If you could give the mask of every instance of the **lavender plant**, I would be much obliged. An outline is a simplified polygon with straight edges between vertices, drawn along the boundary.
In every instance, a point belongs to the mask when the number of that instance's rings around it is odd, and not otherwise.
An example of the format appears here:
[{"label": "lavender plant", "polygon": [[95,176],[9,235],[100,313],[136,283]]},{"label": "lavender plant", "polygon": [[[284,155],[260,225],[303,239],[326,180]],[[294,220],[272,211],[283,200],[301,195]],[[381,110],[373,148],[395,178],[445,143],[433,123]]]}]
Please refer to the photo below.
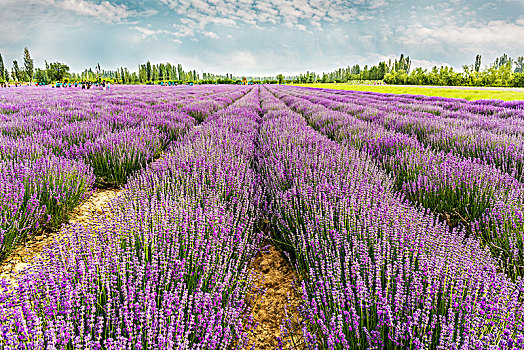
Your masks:
[{"label": "lavender plant", "polygon": [[0,236],[0,258],[4,258],[9,252],[29,234],[34,233],[37,228],[45,225],[50,228],[56,229],[62,222],[66,221],[71,210],[90,194],[91,188],[94,182],[94,178],[91,168],[84,163],[56,157],[50,157],[33,160],[21,160],[17,163],[9,162],[1,162],[2,174],[2,200],[0,201],[2,230]]}]

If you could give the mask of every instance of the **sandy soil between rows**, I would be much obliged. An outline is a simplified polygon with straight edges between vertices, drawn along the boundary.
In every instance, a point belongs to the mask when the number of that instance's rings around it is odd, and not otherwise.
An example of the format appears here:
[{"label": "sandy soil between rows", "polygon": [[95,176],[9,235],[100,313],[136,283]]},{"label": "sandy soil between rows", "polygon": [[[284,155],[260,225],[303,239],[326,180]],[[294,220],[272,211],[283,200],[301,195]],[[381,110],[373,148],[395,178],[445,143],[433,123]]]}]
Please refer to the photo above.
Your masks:
[{"label": "sandy soil between rows", "polygon": [[[292,328],[292,332],[299,333],[300,316],[298,310],[300,299],[295,287],[298,286],[298,276],[286,256],[275,246],[271,244],[266,244],[255,257],[251,265],[251,270],[255,277],[255,285],[252,295],[248,297],[248,302],[252,308],[253,328],[250,332],[249,342],[246,349],[253,348],[259,350],[273,350],[281,347],[285,349],[306,349],[297,335],[282,333],[283,322],[288,319],[287,326]],[[260,296],[264,290],[264,295]]]},{"label": "sandy soil between rows", "polygon": [[[18,273],[30,264],[42,251],[44,246],[50,243],[60,235],[61,230],[57,231],[44,230],[36,235],[30,236],[23,245],[15,249],[0,265],[0,278],[6,278],[13,281]],[[74,209],[70,216],[69,223],[79,223],[85,225],[95,224],[99,216],[104,214],[104,210],[108,210],[108,203],[119,194],[123,191],[119,189],[100,189],[94,191],[92,195]]]}]

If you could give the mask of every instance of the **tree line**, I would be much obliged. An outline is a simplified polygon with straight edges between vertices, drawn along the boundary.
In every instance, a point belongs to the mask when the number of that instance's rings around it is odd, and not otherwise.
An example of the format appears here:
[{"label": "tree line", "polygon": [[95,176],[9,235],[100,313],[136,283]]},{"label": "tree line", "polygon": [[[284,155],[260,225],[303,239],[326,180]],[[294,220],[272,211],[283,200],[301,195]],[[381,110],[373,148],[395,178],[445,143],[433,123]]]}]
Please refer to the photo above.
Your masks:
[{"label": "tree line", "polygon": [[319,74],[313,72],[309,72],[286,78],[281,74],[276,77],[282,83],[317,83],[381,81],[390,84],[418,85],[457,86],[490,86],[513,87],[524,87],[524,55],[514,59],[505,54],[495,59],[493,63],[486,65],[482,70],[481,65],[482,59],[480,54],[475,57],[475,62],[470,65],[463,65],[463,71],[459,72],[448,66],[434,67],[430,70],[419,67],[412,69],[412,62],[408,55],[401,54],[399,59],[384,61],[370,67],[366,64],[363,68],[357,64],[344,68],[340,68],[332,72]]},{"label": "tree line", "polygon": [[[248,79],[254,83],[298,83],[361,82],[384,82],[388,84],[452,86],[487,86],[524,87],[524,56],[520,56],[514,59],[505,54],[499,57],[492,63],[481,69],[482,59],[481,55],[477,55],[474,62],[470,65],[463,65],[462,72],[455,71],[452,67],[444,66],[439,67],[435,66],[430,70],[419,67],[412,69],[412,62],[409,56],[402,55],[397,59],[384,61],[372,66],[357,64],[326,73],[318,74],[314,72],[308,72],[289,77],[280,74],[275,77],[253,78]],[[60,62],[46,62],[44,68],[36,68],[27,47],[23,51],[23,66],[14,60],[9,72],[0,52],[0,83],[7,82],[33,82],[46,84],[58,81],[73,82],[88,81],[95,82],[106,81],[123,84],[159,84],[163,83],[236,84],[240,83],[244,80],[229,73],[223,75],[204,72],[200,73],[195,70],[184,70],[181,64],[162,63],[152,64],[149,60],[144,64],[139,64],[137,72],[132,72],[126,67],[121,67],[115,70],[103,70],[98,63],[96,67],[86,69],[80,73],[70,72],[70,68],[67,64]]]},{"label": "tree line", "polygon": [[370,67],[367,65],[361,66],[358,64],[344,68],[340,68],[332,72],[318,74],[314,72],[308,72],[291,77],[286,78],[281,74],[276,77],[280,82],[295,83],[327,83],[340,82],[363,81],[382,81],[388,73],[399,71],[409,71],[411,68],[411,59],[401,54],[399,59],[384,61]]},{"label": "tree line", "polygon": [[469,65],[463,65],[463,72],[457,72],[451,67],[444,66],[438,67],[434,67],[430,70],[420,68],[416,68],[410,72],[401,70],[390,72],[384,76],[384,81],[389,84],[422,85],[455,86],[481,86],[504,87],[524,87],[524,56],[517,57],[517,59],[513,59],[506,54],[504,54],[492,63],[481,69],[481,55],[477,55],[473,64]]},{"label": "tree line", "polygon": [[[144,64],[139,64],[137,72],[132,72],[126,67],[121,67],[115,70],[103,70],[99,63],[93,68],[88,68],[79,73],[70,72],[70,68],[67,64],[60,62],[45,62],[44,68],[35,68],[33,60],[30,55],[29,50],[25,47],[23,57],[24,64],[21,68],[17,60],[13,60],[11,71],[6,67],[0,52],[0,83],[7,82],[35,82],[39,84],[47,84],[55,82],[75,82],[86,81],[95,82],[106,81],[123,84],[156,84],[169,82],[182,84],[187,83],[212,84],[240,84],[243,79],[227,72],[225,75],[204,72],[200,74],[195,70],[184,70],[181,64],[162,63],[152,64],[149,60]],[[277,79],[270,77],[249,79],[252,83],[276,83]]]},{"label": "tree line", "polygon": [[26,46],[24,50],[23,58],[24,64],[21,68],[17,60],[14,60],[12,65],[11,72],[9,72],[3,60],[1,53],[0,54],[0,82],[5,82],[10,80],[10,76],[15,81],[27,81],[32,82],[34,75],[34,62],[30,55],[29,51]]}]

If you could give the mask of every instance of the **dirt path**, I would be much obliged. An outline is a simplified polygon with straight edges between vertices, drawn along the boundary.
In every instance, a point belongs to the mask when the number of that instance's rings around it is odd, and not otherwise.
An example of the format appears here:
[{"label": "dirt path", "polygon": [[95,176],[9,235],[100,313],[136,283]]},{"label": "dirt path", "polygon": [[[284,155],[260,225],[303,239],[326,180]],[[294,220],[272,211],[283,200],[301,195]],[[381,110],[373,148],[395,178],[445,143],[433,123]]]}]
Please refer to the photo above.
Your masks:
[{"label": "dirt path", "polygon": [[[279,338],[284,349],[292,349],[291,343],[294,342],[296,350],[304,348],[297,336],[287,336],[281,334],[281,326],[286,319],[291,320],[292,327],[296,329],[300,318],[297,309],[300,303],[300,297],[296,292],[294,286],[298,279],[294,269],[282,252],[272,244],[266,244],[262,250],[256,255],[251,267],[253,273],[257,276],[252,300],[248,300],[253,309],[252,314],[254,328],[251,332],[248,345],[245,349],[250,349],[254,344],[254,348],[263,350],[280,348]],[[265,295],[261,297],[256,295],[256,291],[265,290]]]},{"label": "dirt path", "polygon": [[[31,263],[42,251],[44,246],[52,242],[55,237],[60,234],[60,231],[51,231],[45,230],[37,235],[30,237],[24,245],[15,249],[0,265],[0,278],[6,278],[10,280],[14,280],[16,274]],[[74,209],[70,216],[70,223],[79,223],[88,225],[96,222],[96,218],[104,212],[108,207],[109,201],[118,195],[123,190],[115,189],[105,189],[101,190],[97,190],[81,204]]]}]

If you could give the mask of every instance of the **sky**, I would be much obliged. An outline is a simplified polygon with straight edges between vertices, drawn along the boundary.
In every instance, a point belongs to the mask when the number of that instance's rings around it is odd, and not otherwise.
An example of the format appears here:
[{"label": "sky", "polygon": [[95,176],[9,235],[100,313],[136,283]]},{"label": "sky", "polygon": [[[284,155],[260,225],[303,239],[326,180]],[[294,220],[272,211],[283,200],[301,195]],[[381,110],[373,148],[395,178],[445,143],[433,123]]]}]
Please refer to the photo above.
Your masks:
[{"label": "sky", "polygon": [[9,69],[14,59],[23,62],[23,48],[28,47],[37,67],[44,67],[44,58],[49,62],[59,61],[68,64],[72,71],[79,72],[98,63],[107,70],[123,66],[135,72],[138,65],[149,60],[153,63],[169,62],[183,65],[185,69],[225,74],[257,76],[273,76],[280,73],[288,75],[313,71],[320,73],[356,64],[371,65],[404,54],[411,57],[414,66],[428,68],[433,66],[449,65],[459,70],[465,64],[473,64],[476,54],[481,54],[483,67],[505,52],[513,58],[524,55],[524,0],[497,0],[491,1],[469,0],[432,1],[424,0],[216,0],[0,0],[0,51]]}]

